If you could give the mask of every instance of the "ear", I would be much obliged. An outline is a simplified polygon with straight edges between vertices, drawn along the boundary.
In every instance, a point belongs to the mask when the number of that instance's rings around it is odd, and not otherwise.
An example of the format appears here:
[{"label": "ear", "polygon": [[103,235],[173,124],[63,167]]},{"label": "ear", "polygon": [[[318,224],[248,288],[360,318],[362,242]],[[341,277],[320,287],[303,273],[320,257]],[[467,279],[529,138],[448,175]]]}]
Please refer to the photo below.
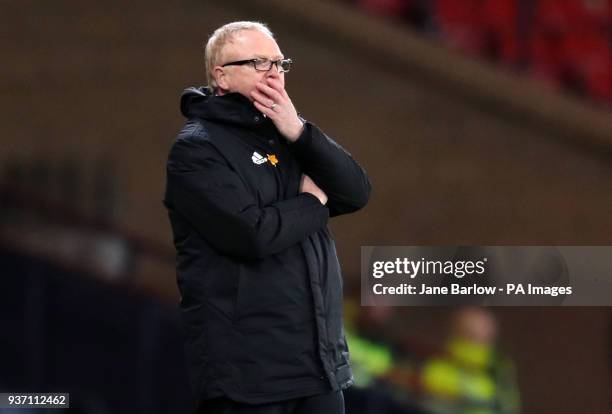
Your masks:
[{"label": "ear", "polygon": [[227,90],[228,88],[228,83],[227,74],[223,67],[219,66],[215,66],[213,70],[213,74],[219,88]]}]

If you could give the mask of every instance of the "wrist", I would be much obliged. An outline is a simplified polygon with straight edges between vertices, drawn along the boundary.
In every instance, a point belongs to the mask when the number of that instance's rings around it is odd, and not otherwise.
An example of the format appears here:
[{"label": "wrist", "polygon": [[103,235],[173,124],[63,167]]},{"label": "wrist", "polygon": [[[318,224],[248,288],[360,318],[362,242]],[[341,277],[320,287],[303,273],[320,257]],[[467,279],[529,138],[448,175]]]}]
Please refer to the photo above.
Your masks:
[{"label": "wrist", "polygon": [[297,121],[290,131],[286,136],[286,137],[289,141],[294,142],[298,140],[298,139],[301,135],[304,129],[304,124],[301,120],[297,119]]}]

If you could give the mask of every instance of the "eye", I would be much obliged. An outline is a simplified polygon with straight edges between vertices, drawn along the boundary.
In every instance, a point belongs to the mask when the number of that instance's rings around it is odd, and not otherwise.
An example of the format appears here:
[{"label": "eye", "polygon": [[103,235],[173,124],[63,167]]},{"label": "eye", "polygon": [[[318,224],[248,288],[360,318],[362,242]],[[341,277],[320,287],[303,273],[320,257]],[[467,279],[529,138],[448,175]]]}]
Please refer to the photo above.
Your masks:
[{"label": "eye", "polygon": [[269,59],[265,58],[255,58],[254,60],[255,68],[258,70],[266,71],[270,69],[271,64]]}]

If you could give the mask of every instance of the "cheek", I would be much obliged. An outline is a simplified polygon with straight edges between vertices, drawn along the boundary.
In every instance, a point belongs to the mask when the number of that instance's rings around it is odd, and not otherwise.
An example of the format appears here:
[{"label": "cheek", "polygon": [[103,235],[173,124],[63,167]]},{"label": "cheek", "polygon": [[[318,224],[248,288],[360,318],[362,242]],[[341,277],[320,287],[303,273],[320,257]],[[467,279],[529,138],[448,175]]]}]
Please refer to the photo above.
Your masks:
[{"label": "cheek", "polygon": [[244,89],[247,94],[250,94],[250,92],[255,91],[257,90],[256,86],[257,82],[257,80],[253,80],[246,83],[245,82]]},{"label": "cheek", "polygon": [[251,99],[250,96],[251,92],[257,90],[256,85],[259,81],[259,76],[255,75],[253,76],[246,76],[241,78],[239,87],[237,88],[239,92]]},{"label": "cheek", "polygon": [[257,73],[244,79],[244,86],[249,92],[255,90],[257,90],[256,85],[260,82],[261,82],[264,77],[259,73]]}]

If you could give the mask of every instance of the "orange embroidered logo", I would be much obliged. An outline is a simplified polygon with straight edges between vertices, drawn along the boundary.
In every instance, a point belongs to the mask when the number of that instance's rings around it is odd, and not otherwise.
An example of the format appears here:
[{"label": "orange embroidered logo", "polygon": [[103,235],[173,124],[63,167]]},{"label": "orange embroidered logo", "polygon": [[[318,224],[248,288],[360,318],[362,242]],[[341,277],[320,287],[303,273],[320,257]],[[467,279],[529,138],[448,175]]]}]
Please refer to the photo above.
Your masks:
[{"label": "orange embroidered logo", "polygon": [[277,155],[271,154],[267,154],[267,158],[273,166],[277,166],[275,165],[279,162],[276,156]]}]

